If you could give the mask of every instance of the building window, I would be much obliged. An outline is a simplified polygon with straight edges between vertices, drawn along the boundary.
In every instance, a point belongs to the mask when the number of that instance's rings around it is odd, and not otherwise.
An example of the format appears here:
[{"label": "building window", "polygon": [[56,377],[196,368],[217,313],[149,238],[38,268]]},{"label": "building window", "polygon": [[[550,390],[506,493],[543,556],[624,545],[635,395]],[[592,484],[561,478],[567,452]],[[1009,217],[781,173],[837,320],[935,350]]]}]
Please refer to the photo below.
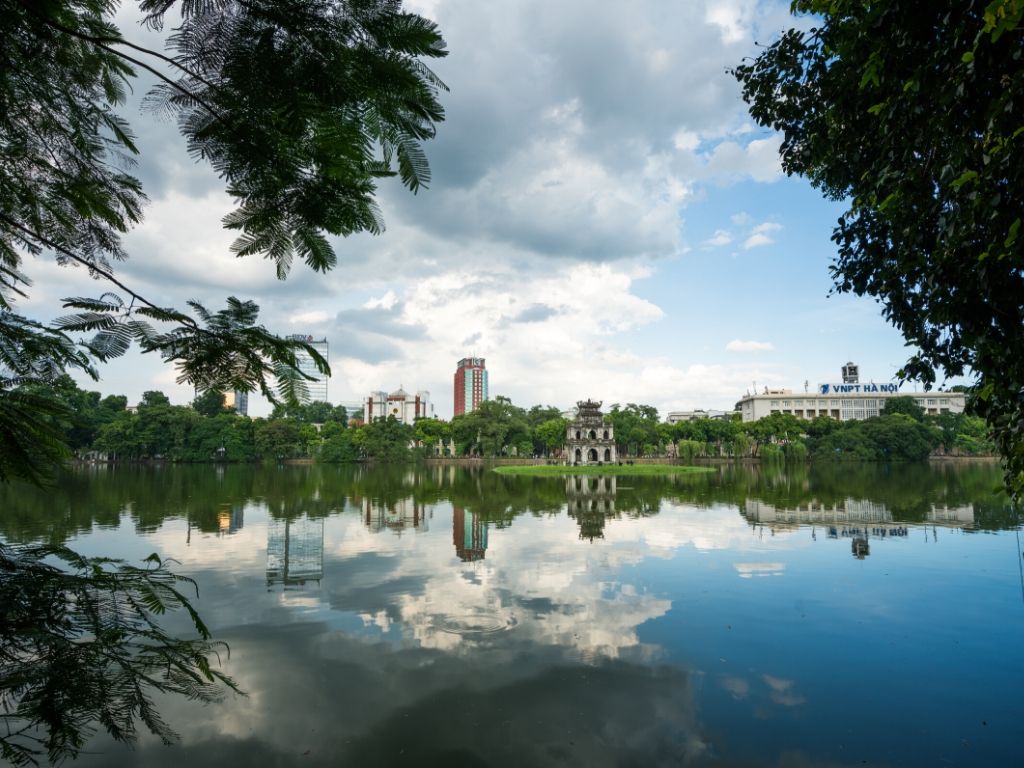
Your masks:
[{"label": "building window", "polygon": [[770,407],[775,408],[779,407],[779,401],[775,400],[774,400],[770,402]]}]

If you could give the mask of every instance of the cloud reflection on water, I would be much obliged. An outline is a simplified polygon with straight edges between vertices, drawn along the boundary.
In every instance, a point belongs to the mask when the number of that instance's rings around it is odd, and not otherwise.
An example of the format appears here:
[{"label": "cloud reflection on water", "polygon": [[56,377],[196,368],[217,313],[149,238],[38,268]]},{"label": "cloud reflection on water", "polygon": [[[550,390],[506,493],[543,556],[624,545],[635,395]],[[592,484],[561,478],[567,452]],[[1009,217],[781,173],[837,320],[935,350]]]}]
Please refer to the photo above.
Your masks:
[{"label": "cloud reflection on water", "polygon": [[[738,737],[721,723],[767,719],[782,734],[811,708],[838,706],[816,680],[814,637],[837,649],[852,631],[869,646],[876,640],[869,629],[897,619],[907,604],[880,599],[879,581],[897,562],[892,555],[934,545],[936,525],[957,536],[977,522],[965,495],[914,510],[919,520],[901,524],[906,508],[882,498],[862,505],[846,491],[822,493],[829,502],[786,501],[805,481],[799,474],[736,493],[729,487],[638,482],[592,509],[585,498],[569,510],[563,484],[498,481],[487,474],[402,472],[376,488],[364,477],[311,472],[304,486],[284,472],[274,492],[209,499],[214,514],[138,524],[146,505],[133,501],[119,528],[97,529],[79,541],[98,551],[126,541],[134,551],[175,557],[200,586],[199,608],[217,636],[232,645],[227,667],[250,696],[202,710],[176,698],[161,702],[161,712],[184,733],[182,744],[167,751],[147,737],[133,754],[100,737],[82,765],[133,766],[313,765],[670,765],[715,762]],[[886,542],[861,562],[850,557],[849,541],[829,539],[827,514],[851,531]],[[814,764],[811,747],[792,758]],[[829,674],[841,674],[831,657],[822,662]],[[819,729],[824,744],[832,732],[827,721]],[[914,538],[887,534],[910,527]],[[800,649],[794,656],[775,652],[780,647]],[[457,486],[469,477],[473,494]],[[917,537],[921,522],[931,539]]]}]

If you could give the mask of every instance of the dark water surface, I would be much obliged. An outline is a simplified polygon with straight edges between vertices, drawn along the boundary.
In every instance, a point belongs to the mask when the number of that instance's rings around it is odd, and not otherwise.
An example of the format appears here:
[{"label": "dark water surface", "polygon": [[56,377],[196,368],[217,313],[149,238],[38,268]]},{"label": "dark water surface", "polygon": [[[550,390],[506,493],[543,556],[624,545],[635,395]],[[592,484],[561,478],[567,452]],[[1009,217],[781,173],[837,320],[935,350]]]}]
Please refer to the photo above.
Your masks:
[{"label": "dark water surface", "polygon": [[7,541],[66,541],[78,551],[137,560],[155,551],[200,583],[198,609],[232,653],[225,666],[248,694],[209,707],[169,697],[160,709],[183,738],[171,748],[144,734],[134,751],[99,735],[74,766],[677,766],[1021,765],[1024,725],[1024,603],[1019,526],[1005,499],[992,493],[1000,478],[996,465],[961,465],[722,468],[698,477],[524,478],[460,468],[163,467],[79,469],[47,493],[0,487],[0,533]]}]

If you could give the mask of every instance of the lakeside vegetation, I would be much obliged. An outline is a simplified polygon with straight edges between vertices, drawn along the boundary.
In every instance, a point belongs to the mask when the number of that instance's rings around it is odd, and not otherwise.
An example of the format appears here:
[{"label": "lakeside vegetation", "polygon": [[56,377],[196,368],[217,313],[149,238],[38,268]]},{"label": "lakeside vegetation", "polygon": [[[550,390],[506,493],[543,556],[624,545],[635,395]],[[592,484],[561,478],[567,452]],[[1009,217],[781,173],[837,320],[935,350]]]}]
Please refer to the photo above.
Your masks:
[{"label": "lakeside vegetation", "polygon": [[[308,459],[332,465],[365,461],[400,463],[434,456],[495,458],[518,457],[558,460],[569,422],[556,407],[538,405],[523,409],[501,395],[452,420],[420,419],[410,426],[392,418],[362,424],[361,416],[324,402],[276,407],[268,418],[247,418],[225,407],[222,393],[208,390],[187,406],[173,405],[161,391],[145,392],[136,409],[128,410],[127,397],[82,390],[69,376],[62,376],[49,388],[27,386],[25,392],[39,398],[51,397],[62,406],[49,420],[78,458],[118,462],[165,461],[180,463],[238,463]],[[912,398],[890,398],[881,416],[861,421],[839,421],[824,416],[806,421],[788,414],[774,414],[754,422],[703,418],[671,424],[661,422],[654,406],[611,404],[604,418],[614,431],[619,459],[666,457],[688,462],[709,458],[805,461],[913,461],[935,456],[983,456],[996,454],[984,420],[969,414],[926,415]]]},{"label": "lakeside vegetation", "polygon": [[607,463],[599,465],[587,465],[575,466],[558,464],[548,465],[509,465],[494,467],[493,471],[501,474],[525,476],[567,476],[571,475],[624,476],[660,476],[690,474],[698,474],[716,471],[710,467],[674,464],[620,464]]}]

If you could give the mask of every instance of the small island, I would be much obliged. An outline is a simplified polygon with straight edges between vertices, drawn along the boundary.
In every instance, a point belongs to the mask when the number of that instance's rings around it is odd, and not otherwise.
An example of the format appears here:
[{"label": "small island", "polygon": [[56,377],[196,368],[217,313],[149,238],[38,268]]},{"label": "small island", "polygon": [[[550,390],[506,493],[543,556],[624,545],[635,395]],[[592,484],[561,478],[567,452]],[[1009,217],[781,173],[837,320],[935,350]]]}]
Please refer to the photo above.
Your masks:
[{"label": "small island", "polygon": [[620,476],[697,474],[715,471],[711,468],[676,464],[636,464],[631,461],[623,462],[618,460],[613,424],[607,421],[600,410],[602,402],[589,399],[577,401],[576,418],[566,426],[566,439],[562,451],[563,461],[557,464],[515,465],[497,466],[494,471],[504,474],[527,476],[564,476],[577,475]]},{"label": "small island", "polygon": [[503,474],[529,476],[565,476],[569,475],[638,476],[701,474],[715,471],[714,467],[672,464],[590,464],[577,466],[561,464],[542,465],[506,465],[494,467],[494,471]]}]

